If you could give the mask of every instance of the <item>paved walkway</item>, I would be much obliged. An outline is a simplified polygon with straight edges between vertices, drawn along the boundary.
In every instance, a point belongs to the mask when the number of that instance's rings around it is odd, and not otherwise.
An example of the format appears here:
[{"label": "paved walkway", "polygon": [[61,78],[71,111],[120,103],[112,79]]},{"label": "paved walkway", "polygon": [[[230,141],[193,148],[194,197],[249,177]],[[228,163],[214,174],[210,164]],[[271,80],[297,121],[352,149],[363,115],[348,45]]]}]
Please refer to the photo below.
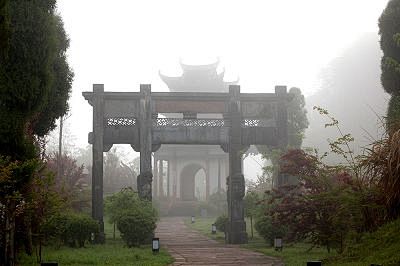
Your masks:
[{"label": "paved walkway", "polygon": [[227,245],[208,238],[189,228],[183,223],[183,218],[172,217],[170,218],[162,218],[156,230],[156,237],[160,237],[160,244],[165,247],[174,258],[175,260],[174,265],[221,265],[225,266],[230,265],[250,265],[254,266],[258,265],[279,266],[284,264],[275,258],[266,256],[260,253],[254,252],[246,249],[240,248],[236,245]]}]

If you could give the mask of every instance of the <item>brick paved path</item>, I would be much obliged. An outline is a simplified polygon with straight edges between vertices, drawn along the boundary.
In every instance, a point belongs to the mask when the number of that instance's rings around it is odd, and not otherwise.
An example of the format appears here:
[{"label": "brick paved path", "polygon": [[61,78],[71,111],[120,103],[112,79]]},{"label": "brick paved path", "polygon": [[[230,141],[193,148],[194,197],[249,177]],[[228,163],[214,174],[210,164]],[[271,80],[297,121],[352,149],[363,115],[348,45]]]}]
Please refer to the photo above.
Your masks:
[{"label": "brick paved path", "polygon": [[254,266],[258,265],[279,266],[284,265],[278,259],[266,256],[260,253],[254,252],[246,249],[240,248],[236,245],[227,245],[208,238],[189,228],[183,223],[183,218],[172,217],[170,218],[162,218],[156,230],[156,237],[160,237],[160,244],[165,247],[174,258],[175,260],[174,265],[221,265],[225,266],[230,265],[250,265]]}]

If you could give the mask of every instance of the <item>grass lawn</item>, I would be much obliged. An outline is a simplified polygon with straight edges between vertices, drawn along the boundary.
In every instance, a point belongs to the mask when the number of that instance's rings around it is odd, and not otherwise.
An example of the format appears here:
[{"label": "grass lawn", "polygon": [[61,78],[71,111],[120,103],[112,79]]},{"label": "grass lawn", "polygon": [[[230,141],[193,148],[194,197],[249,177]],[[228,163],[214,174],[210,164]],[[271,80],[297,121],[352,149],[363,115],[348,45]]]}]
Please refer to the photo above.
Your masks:
[{"label": "grass lawn", "polygon": [[[328,257],[331,255],[336,255],[335,251],[330,254],[324,249],[319,248],[315,248],[311,251],[307,252],[310,246],[306,244],[296,244],[285,246],[282,251],[276,251],[271,247],[259,236],[255,230],[253,240],[251,237],[250,221],[246,219],[247,230],[249,238],[249,243],[241,246],[249,249],[260,252],[269,256],[281,258],[284,262],[286,266],[296,266],[298,265],[305,266],[307,261],[320,260]],[[189,217],[185,219],[185,224],[190,227],[213,239],[215,239],[218,241],[224,242],[224,234],[218,231],[216,235],[211,234],[211,225],[217,218],[206,218],[196,217],[196,222],[192,224]],[[358,265],[356,264],[348,264],[351,265]]]},{"label": "grass lawn", "polygon": [[[54,261],[58,262],[60,266],[69,265],[119,265],[150,265],[167,265],[173,262],[173,258],[163,249],[157,254],[153,254],[150,245],[137,248],[129,248],[125,247],[124,242],[120,239],[118,230],[116,234],[116,240],[112,240],[113,232],[112,225],[106,223],[105,226],[106,239],[106,244],[102,245],[96,245],[86,244],[84,248],[77,248],[61,247],[60,249],[56,249],[53,247],[44,247],[42,253],[43,261]],[[20,265],[37,265],[35,256],[30,257],[25,255],[20,258]]]}]

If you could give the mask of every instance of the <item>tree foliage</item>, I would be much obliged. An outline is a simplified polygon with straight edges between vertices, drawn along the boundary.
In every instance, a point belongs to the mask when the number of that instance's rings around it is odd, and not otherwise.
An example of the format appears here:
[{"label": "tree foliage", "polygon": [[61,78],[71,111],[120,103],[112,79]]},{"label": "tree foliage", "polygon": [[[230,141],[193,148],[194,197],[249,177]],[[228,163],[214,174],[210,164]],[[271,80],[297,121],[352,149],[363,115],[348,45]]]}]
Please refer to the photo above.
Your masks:
[{"label": "tree foliage", "polygon": [[325,246],[328,250],[334,248],[341,252],[344,246],[344,241],[350,232],[358,233],[375,229],[382,223],[384,210],[382,203],[382,196],[377,188],[365,183],[360,179],[352,177],[351,170],[343,167],[333,167],[326,165],[317,157],[300,150],[292,150],[283,156],[282,172],[298,176],[299,184],[292,186],[284,186],[272,192],[270,202],[275,206],[268,211],[273,224],[283,224],[289,227],[287,238],[294,240],[309,240],[315,245]]},{"label": "tree foliage", "polygon": [[[287,105],[288,123],[288,148],[300,148],[302,144],[304,136],[304,133],[309,124],[307,117],[307,112],[305,108],[305,99],[301,92],[299,88],[293,87],[289,90],[289,94],[293,96],[291,100]],[[264,158],[271,161],[272,165],[264,168],[265,174],[272,173],[272,179],[276,180],[279,168],[279,159],[281,155],[285,152],[278,149],[274,149],[257,146],[257,147],[262,154]]]},{"label": "tree foliage", "polygon": [[118,152],[117,148],[113,148],[108,152],[106,154],[104,162],[104,193],[114,193],[119,191],[123,188],[127,187],[131,187],[135,190],[137,186],[136,183],[136,176],[137,176],[136,172],[132,163],[126,164],[121,160],[121,156]]},{"label": "tree foliage", "polygon": [[87,174],[84,173],[84,165],[78,166],[76,160],[70,156],[65,154],[59,157],[58,153],[53,153],[47,157],[46,166],[48,170],[54,173],[54,177],[55,189],[60,196],[67,202],[69,203],[71,208],[76,211],[82,211],[89,210],[91,205],[91,198],[89,188],[90,181]]},{"label": "tree foliage", "polygon": [[1,253],[5,259],[0,264],[5,265],[14,265],[15,259],[13,252],[19,250],[18,243],[14,237],[17,233],[23,237],[27,253],[31,254],[32,236],[34,230],[37,234],[43,217],[48,214],[45,207],[40,204],[50,201],[50,194],[43,195],[43,188],[50,186],[49,175],[43,171],[44,166],[40,161],[37,145],[37,138],[43,136],[55,127],[55,120],[68,110],[67,101],[70,93],[73,76],[66,59],[66,53],[69,43],[61,19],[56,13],[56,0],[0,0],[0,156],[1,188],[2,212],[0,216],[3,223],[0,231],[5,233],[0,245]]},{"label": "tree foliage", "polygon": [[300,148],[304,137],[304,133],[307,128],[309,124],[307,116],[307,112],[305,108],[305,99],[300,89],[296,87],[293,87],[289,90],[289,94],[293,95],[293,99],[289,102],[288,107],[288,146],[292,148]]},{"label": "tree foliage", "polygon": [[381,71],[382,69],[381,80],[382,84],[385,91],[391,94],[392,98],[389,103],[387,115],[388,119],[388,130],[392,131],[400,128],[400,106],[399,102],[400,92],[400,0],[390,0],[387,6],[379,19],[379,26],[381,38],[380,42],[383,53],[381,64]]},{"label": "tree foliage", "polygon": [[9,37],[10,30],[9,25],[10,27],[9,14],[9,9],[8,11],[9,5],[9,0],[0,0],[0,63],[2,63],[6,56],[8,51],[9,41]]},{"label": "tree foliage", "polygon": [[67,111],[67,100],[71,89],[72,73],[66,61],[66,51],[69,45],[60,17],[55,12],[55,0],[37,0],[31,1],[17,0],[9,2],[6,17],[9,17],[9,29],[8,48],[0,66],[0,122],[0,149],[1,153],[18,159],[34,157],[33,135],[43,136],[55,127],[55,120]]},{"label": "tree foliage", "polygon": [[255,237],[254,236],[253,229],[253,218],[257,215],[259,206],[260,198],[256,191],[247,191],[247,192],[244,198],[244,204],[245,216],[249,218],[250,218],[251,238]]}]

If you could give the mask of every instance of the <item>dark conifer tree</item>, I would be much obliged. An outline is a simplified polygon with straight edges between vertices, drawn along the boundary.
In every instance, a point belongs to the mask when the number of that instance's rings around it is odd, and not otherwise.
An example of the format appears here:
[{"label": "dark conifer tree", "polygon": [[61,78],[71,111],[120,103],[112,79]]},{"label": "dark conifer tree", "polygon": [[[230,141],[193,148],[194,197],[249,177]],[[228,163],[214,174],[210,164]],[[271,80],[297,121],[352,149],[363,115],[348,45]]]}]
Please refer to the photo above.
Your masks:
[{"label": "dark conifer tree", "polygon": [[61,19],[55,12],[56,0],[15,0],[9,2],[4,16],[9,18],[9,29],[8,48],[0,66],[0,153],[17,159],[34,158],[33,135],[43,136],[55,127],[55,120],[67,111],[67,102],[71,88],[72,78],[72,73],[67,63],[65,53],[69,45],[68,39],[65,33]]},{"label": "dark conifer tree", "polygon": [[387,124],[389,133],[400,128],[400,0],[390,0],[387,6],[383,12],[379,20],[379,26],[381,38],[380,43],[383,54],[381,65],[382,72],[381,77],[381,82],[385,91],[392,95],[390,99],[387,114]]}]

